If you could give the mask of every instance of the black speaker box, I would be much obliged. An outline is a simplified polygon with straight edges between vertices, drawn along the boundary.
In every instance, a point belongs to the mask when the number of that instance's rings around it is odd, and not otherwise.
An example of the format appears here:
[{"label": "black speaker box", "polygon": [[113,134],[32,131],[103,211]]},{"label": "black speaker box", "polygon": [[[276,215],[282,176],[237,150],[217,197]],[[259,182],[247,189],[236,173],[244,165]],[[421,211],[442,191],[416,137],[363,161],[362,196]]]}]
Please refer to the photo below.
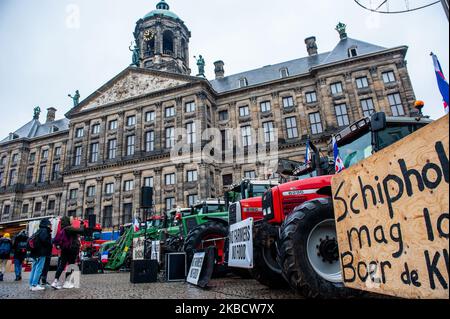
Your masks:
[{"label": "black speaker box", "polygon": [[166,260],[165,264],[166,268],[166,281],[185,281],[187,275],[186,262],[186,253],[167,253],[166,256]]},{"label": "black speaker box", "polygon": [[81,263],[81,272],[83,275],[90,274],[97,274],[99,269],[99,267],[98,260],[94,259],[88,259],[86,260],[82,260]]},{"label": "black speaker box", "polygon": [[155,260],[134,260],[131,262],[130,281],[132,283],[150,283],[157,282],[158,266],[158,262]]},{"label": "black speaker box", "polygon": [[153,206],[153,188],[151,187],[142,187],[141,190],[141,208],[152,208]]},{"label": "black speaker box", "polygon": [[88,215],[88,228],[93,229],[95,228],[96,224],[96,216],[95,214],[92,214]]}]

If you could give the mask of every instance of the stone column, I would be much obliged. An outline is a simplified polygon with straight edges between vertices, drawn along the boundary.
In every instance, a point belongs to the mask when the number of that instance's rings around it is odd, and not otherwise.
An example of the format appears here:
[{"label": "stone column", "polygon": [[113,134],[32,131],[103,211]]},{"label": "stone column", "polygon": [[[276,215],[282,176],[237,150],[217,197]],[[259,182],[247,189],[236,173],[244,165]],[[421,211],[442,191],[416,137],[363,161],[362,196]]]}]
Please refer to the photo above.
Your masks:
[{"label": "stone column", "polygon": [[82,146],[84,149],[83,153],[82,151],[82,155],[81,166],[83,167],[87,166],[89,160],[90,145],[89,140],[90,142],[90,121],[86,121],[84,124],[84,129]]},{"label": "stone column", "polygon": [[209,184],[209,173],[208,164],[204,163],[202,163],[198,165],[198,180],[200,181],[204,181],[199,183],[199,199],[206,198],[210,197],[209,196],[210,185]]},{"label": "stone column", "polygon": [[105,154],[107,154],[107,142],[106,144],[107,138],[107,117],[103,116],[101,120],[100,129],[99,148],[99,162],[102,162],[106,160],[106,158]]},{"label": "stone column", "polygon": [[44,195],[43,197],[42,195],[43,202],[42,200],[41,216],[46,216],[48,204],[48,195]]},{"label": "stone column", "polygon": [[163,189],[162,182],[162,167],[158,167],[154,169],[154,203],[156,211],[157,212],[158,212],[162,209],[163,205],[164,205],[162,195],[163,197],[162,187]]},{"label": "stone column", "polygon": [[100,222],[101,221],[102,213],[101,209],[102,205],[103,185],[103,177],[97,177],[96,180],[97,184],[96,185],[96,194],[95,211],[98,217],[97,218],[98,222]]},{"label": "stone column", "polygon": [[124,136],[124,132],[125,122],[124,124],[125,118],[124,120],[125,113],[122,111],[118,113],[118,117],[117,136],[117,142],[116,159],[119,160],[124,156]]},{"label": "stone column", "polygon": [[63,193],[58,193],[56,194],[55,211],[58,216],[62,216],[61,211],[62,207],[63,207],[62,203]]},{"label": "stone column", "polygon": [[[77,197],[77,216],[83,218],[85,213],[84,210],[85,202],[84,204],[85,190],[85,180],[81,180],[80,182],[79,180],[79,185]],[[81,212],[79,215],[78,210],[80,206],[81,208]]]},{"label": "stone column", "polygon": [[141,180],[142,172],[137,170],[133,172],[134,178],[133,202],[134,214],[133,218],[137,216],[138,217],[143,217],[143,215],[140,208],[141,185]]},{"label": "stone column", "polygon": [[114,225],[117,223],[118,226],[120,226],[122,222],[121,218],[122,216],[121,197],[122,189],[121,185],[122,183],[122,174],[118,174],[114,176],[115,178],[114,192],[113,199],[113,212],[112,216],[113,224]]},{"label": "stone column", "polygon": [[185,199],[184,198],[184,164],[177,164],[176,167],[177,172],[176,175],[176,186],[177,184],[176,193],[176,202],[178,207],[183,207]]},{"label": "stone column", "polygon": [[143,133],[142,114],[142,106],[137,109],[136,117],[135,136],[135,153],[136,155],[141,154],[145,150],[144,145]]}]

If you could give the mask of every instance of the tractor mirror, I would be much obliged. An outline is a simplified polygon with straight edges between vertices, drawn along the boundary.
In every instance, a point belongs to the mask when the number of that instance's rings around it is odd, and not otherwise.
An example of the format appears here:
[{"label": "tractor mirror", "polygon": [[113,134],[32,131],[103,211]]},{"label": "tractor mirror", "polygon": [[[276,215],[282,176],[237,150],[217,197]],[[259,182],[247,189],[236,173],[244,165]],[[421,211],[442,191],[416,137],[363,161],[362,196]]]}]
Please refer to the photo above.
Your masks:
[{"label": "tractor mirror", "polygon": [[384,112],[376,112],[378,113],[374,113],[371,117],[371,128],[373,132],[381,131],[385,129],[387,124],[386,123],[386,116]]}]

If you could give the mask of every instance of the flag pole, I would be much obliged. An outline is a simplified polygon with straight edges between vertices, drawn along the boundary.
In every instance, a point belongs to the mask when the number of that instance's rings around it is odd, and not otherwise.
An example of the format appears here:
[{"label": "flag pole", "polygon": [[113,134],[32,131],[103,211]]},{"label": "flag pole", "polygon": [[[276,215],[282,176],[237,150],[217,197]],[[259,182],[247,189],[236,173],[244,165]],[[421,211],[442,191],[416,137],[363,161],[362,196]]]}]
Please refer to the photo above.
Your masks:
[{"label": "flag pole", "polygon": [[441,0],[442,5],[447,18],[448,21],[449,19],[449,1],[447,0]]}]

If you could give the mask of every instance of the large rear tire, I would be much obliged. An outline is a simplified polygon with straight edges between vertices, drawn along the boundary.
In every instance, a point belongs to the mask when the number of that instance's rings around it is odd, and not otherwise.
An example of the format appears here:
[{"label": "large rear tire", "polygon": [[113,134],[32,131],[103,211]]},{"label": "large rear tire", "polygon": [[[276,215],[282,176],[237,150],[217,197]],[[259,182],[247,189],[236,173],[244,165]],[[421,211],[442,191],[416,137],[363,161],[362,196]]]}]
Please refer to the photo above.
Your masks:
[{"label": "large rear tire", "polygon": [[254,234],[253,243],[254,247],[253,252],[254,265],[251,271],[253,278],[257,280],[260,283],[271,288],[287,288],[288,284],[283,277],[281,269],[277,261],[277,250],[276,243],[278,239],[278,228],[264,221],[254,227]]},{"label": "large rear tire", "polygon": [[309,298],[345,298],[357,295],[355,291],[345,287],[342,281],[333,208],[331,198],[318,198],[300,205],[288,217],[281,226],[279,244],[278,261],[281,266],[283,276],[295,291]]},{"label": "large rear tire", "polygon": [[[188,268],[190,267],[194,254],[198,251],[209,246],[214,245],[214,242],[210,242],[209,244],[204,245],[202,241],[215,238],[226,238],[228,235],[228,228],[223,224],[213,221],[211,221],[200,225],[191,230],[188,234],[185,241],[183,250],[186,252],[187,260],[187,264]],[[223,240],[223,246],[221,251],[216,250],[216,260],[214,268],[213,276],[216,277],[224,276],[228,272],[228,268],[225,264],[225,254],[226,252],[223,248],[225,248],[225,240]]]}]

